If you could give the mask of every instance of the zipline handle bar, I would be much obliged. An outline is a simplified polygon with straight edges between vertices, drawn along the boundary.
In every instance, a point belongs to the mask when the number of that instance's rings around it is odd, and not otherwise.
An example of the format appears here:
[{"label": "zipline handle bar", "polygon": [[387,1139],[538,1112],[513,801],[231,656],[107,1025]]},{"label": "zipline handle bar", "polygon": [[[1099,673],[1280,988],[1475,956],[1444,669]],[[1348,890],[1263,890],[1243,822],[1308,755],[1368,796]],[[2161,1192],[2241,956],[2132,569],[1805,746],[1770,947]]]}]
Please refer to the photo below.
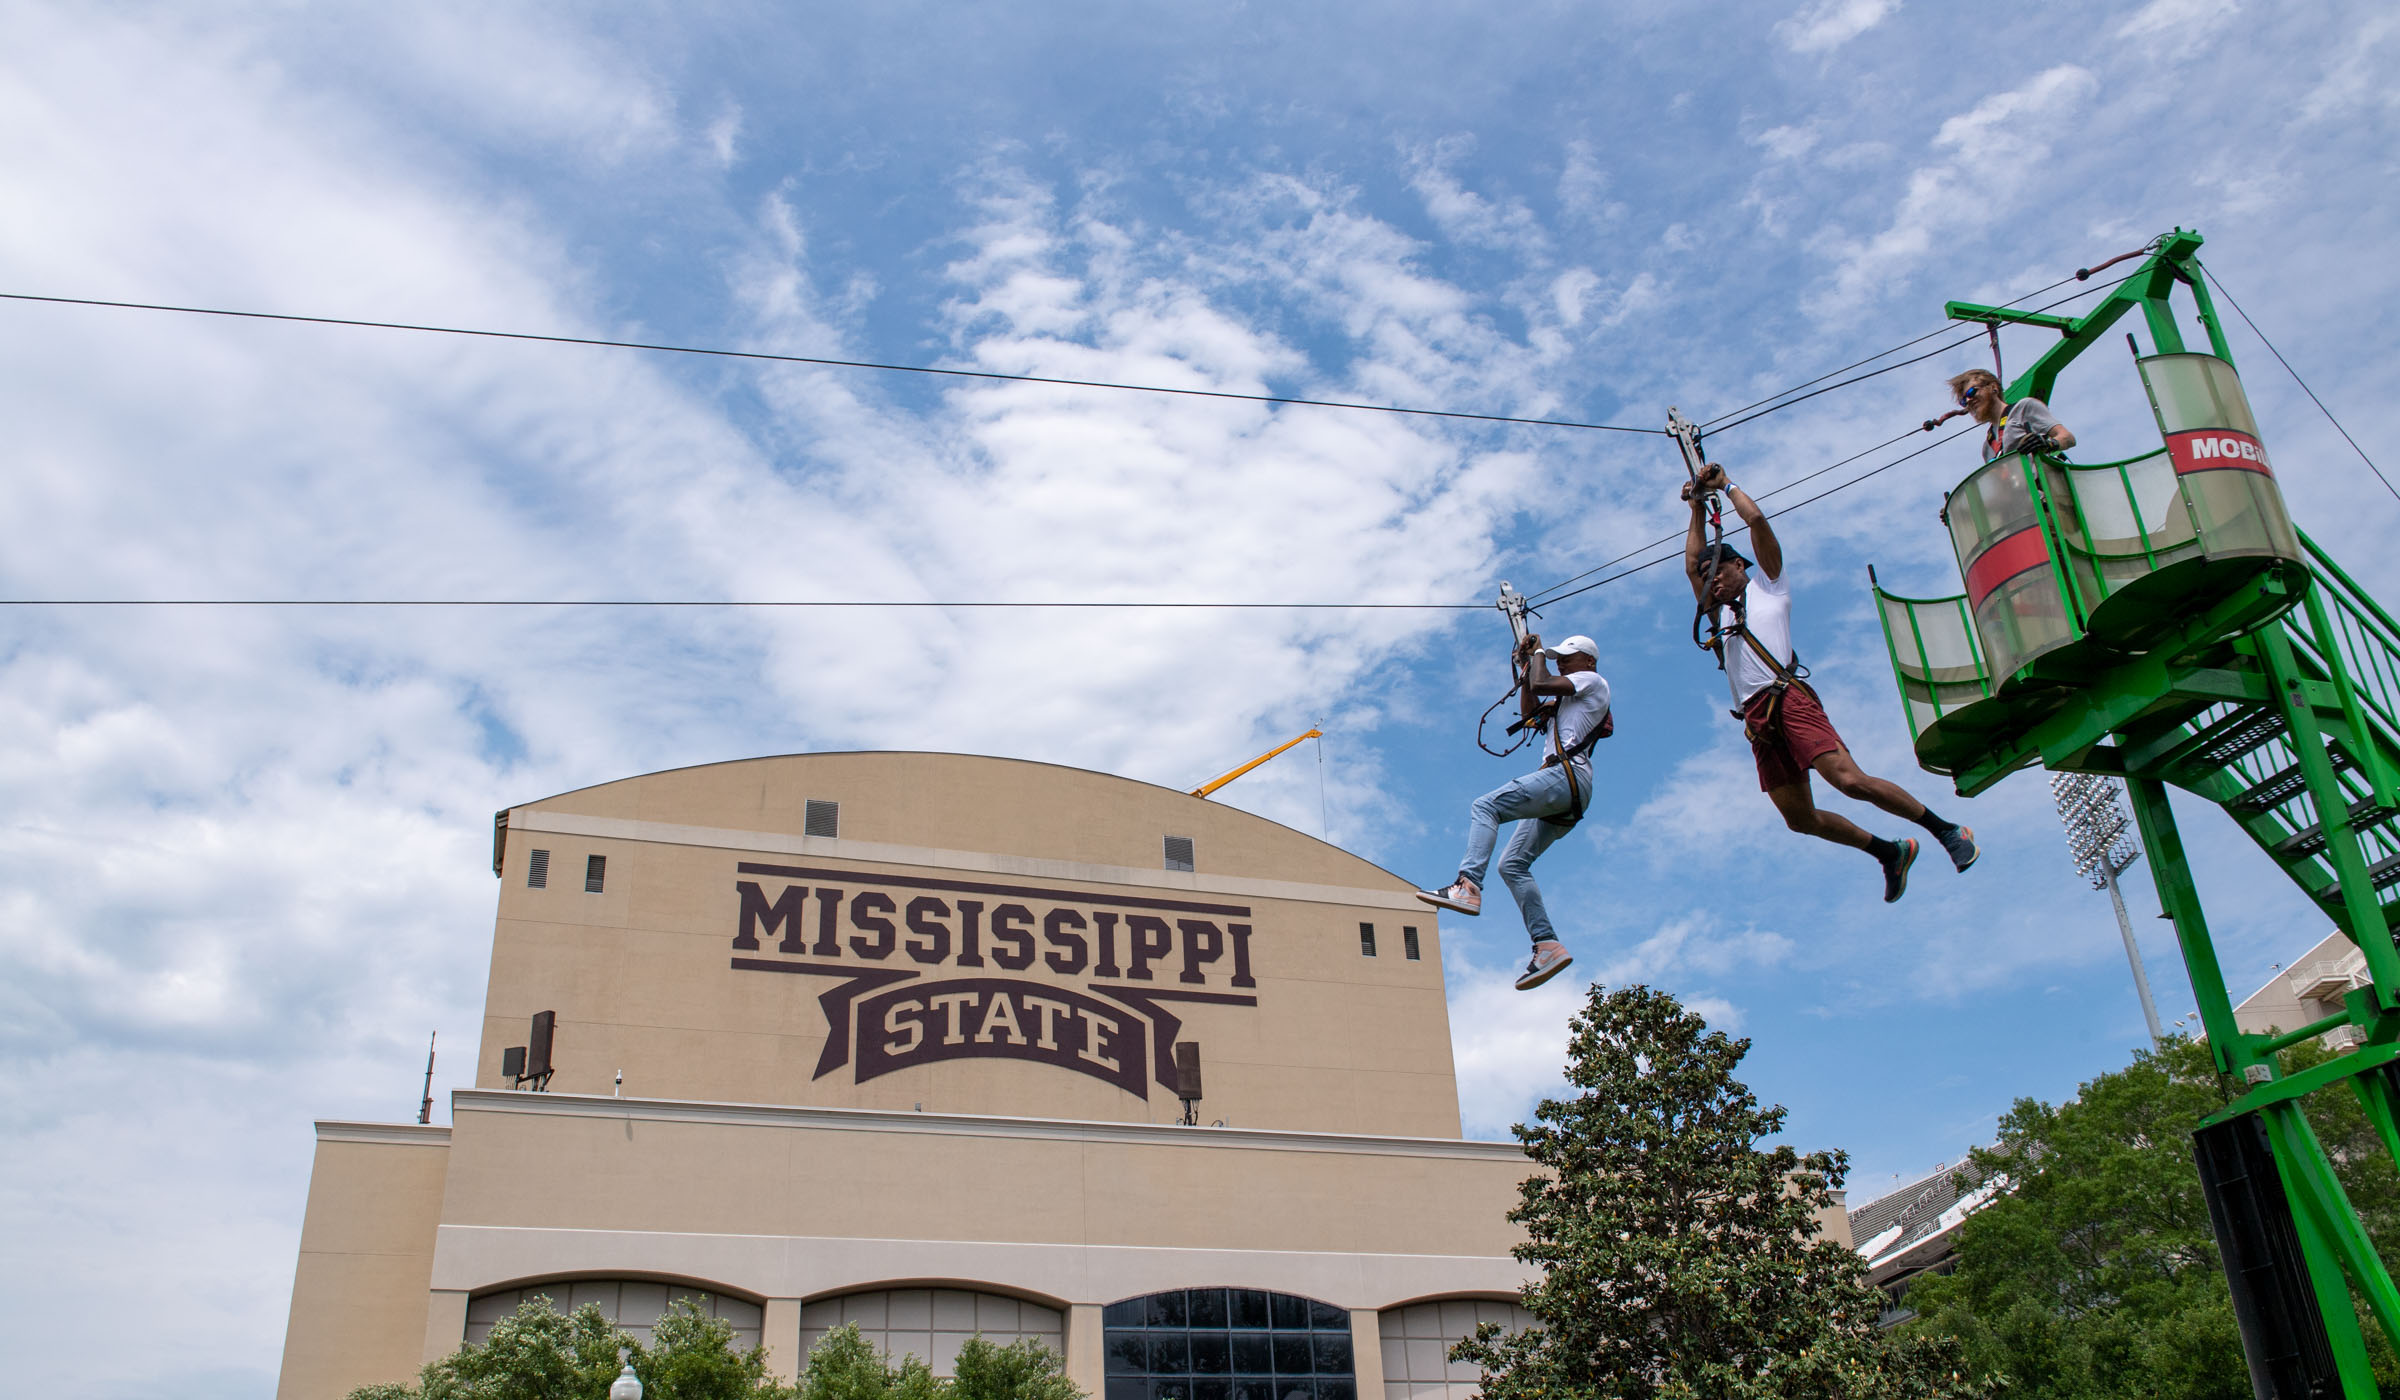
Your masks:
[{"label": "zipline handle bar", "polygon": [[1516,742],[1505,749],[1494,750],[1483,740],[1483,733],[1494,711],[1518,695],[1525,682],[1525,644],[1530,634],[1527,618],[1536,615],[1523,595],[1515,591],[1510,583],[1502,581],[1495,605],[1509,623],[1512,633],[1511,665],[1512,679],[1509,689],[1485,711],[1478,724],[1477,745],[1494,756],[1507,756],[1523,745],[1529,736],[1525,731],[1538,728],[1551,712],[1548,708],[1540,709],[1532,716],[1520,718],[1504,730],[1504,736],[1516,736]]},{"label": "zipline handle bar", "polygon": [[[1696,491],[1701,475],[1707,465],[1703,451],[1703,434],[1701,428],[1683,417],[1677,408],[1670,406],[1666,432],[1678,443],[1692,488]],[[1721,634],[1715,620],[1716,612],[1702,595],[1696,604],[1691,633],[1695,645],[1716,655],[1721,668],[1724,662]],[[1705,507],[1711,532],[1710,549],[1703,578],[1713,580],[1722,559],[1725,547],[1721,504],[1714,490],[1706,495]]]}]

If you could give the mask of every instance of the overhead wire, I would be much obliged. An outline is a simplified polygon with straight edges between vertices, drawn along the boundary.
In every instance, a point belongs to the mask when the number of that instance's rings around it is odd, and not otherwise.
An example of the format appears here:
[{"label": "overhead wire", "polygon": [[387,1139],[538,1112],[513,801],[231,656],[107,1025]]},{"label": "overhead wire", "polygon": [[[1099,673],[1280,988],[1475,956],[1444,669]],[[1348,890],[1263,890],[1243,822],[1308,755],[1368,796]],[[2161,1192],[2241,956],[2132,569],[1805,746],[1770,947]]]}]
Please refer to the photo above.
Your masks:
[{"label": "overhead wire", "polygon": [[2212,271],[2202,264],[2202,273],[2233,308],[2252,332],[2293,378],[2295,382],[2319,409],[2377,478],[2396,499],[2400,499],[2400,491],[2375,463],[2288,361],[2256,325]]},{"label": "overhead wire", "polygon": [[[1641,546],[1585,571],[1528,595],[1528,606],[1541,606],[1556,591],[1665,543],[1683,538],[1682,532]],[[1754,498],[1763,501],[1790,490],[1804,483],[1917,435],[1923,429],[1913,428],[1907,432],[1816,470]]]},{"label": "overhead wire", "polygon": [[[1836,494],[1916,457],[1922,455],[1974,431],[1977,425],[1970,425],[1924,446],[1902,455],[1814,495],[1784,507],[1778,512],[1778,516],[1787,516],[1808,505]],[[1548,606],[1588,592],[1679,557],[1674,553],[1669,553],[1570,591],[1551,595],[1542,600],[1541,606]],[[1661,545],[1686,538],[1686,534],[1679,532],[1631,553],[1638,554]],[[1748,529],[1746,525],[1727,534],[1745,533]]]},{"label": "overhead wire", "polygon": [[507,608],[530,607],[619,609],[670,608],[711,609],[1076,609],[1366,611],[1486,611],[1490,603],[1316,602],[1133,600],[774,600],[506,598],[217,598],[0,598],[0,607],[185,607],[332,608]]},{"label": "overhead wire", "polygon": [[[1984,334],[1979,332],[1961,338],[1921,355],[1893,363],[1857,376],[1824,386],[1775,403],[1771,406],[1727,422],[1712,420],[1722,425],[1707,430],[1717,433],[1722,433],[1790,407],[1827,392],[1857,384],[1890,372],[1912,365],[1973,343],[1984,338]],[[2033,309],[2035,314],[2048,311],[2095,292],[2110,289],[2139,274],[2138,268],[2135,273],[2130,273],[2112,280],[2083,288],[2067,296]],[[2051,284],[2052,288],[2062,285],[2064,280],[2075,280],[2070,278]],[[2038,291],[2018,300],[2023,300],[2042,293]],[[1921,337],[1907,344],[1912,345],[1928,337]],[[1869,361],[1859,362],[1866,363],[1877,357],[1870,357]],[[1894,351],[1885,351],[1888,355]],[[1894,349],[1907,348],[1903,346]]]},{"label": "overhead wire", "polygon": [[[1705,430],[1732,418],[1838,375],[1945,333],[1950,328],[1943,326],[1884,350],[1713,418],[1699,425]],[[2143,248],[2122,254],[2023,294],[2001,305],[2001,309],[2007,309],[2073,281],[2088,281],[2093,273],[2156,248],[2156,240]],[[2120,278],[2105,285],[2112,286],[2127,279]]]},{"label": "overhead wire", "polygon": [[1107,390],[1280,405],[1327,408],[1496,424],[1663,436],[1663,430],[1624,425],[1261,394],[872,361],[602,338],[180,305],[0,292],[0,300],[172,313],[199,316],[413,332],[499,340],[629,350],[979,380]]}]

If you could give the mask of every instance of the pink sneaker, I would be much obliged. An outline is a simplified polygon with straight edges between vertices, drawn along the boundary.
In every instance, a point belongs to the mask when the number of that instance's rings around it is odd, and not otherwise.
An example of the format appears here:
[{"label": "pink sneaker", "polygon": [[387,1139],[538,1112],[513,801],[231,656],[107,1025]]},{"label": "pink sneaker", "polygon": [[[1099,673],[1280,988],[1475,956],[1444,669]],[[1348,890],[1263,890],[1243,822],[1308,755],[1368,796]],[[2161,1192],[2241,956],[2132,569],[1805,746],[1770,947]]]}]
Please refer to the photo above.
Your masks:
[{"label": "pink sneaker", "polygon": [[1431,905],[1447,909],[1469,916],[1479,916],[1481,907],[1480,889],[1471,881],[1461,876],[1452,886],[1433,891],[1420,890],[1415,893],[1417,898]]},{"label": "pink sneaker", "polygon": [[1525,971],[1516,979],[1515,986],[1520,991],[1531,990],[1541,985],[1571,964],[1574,959],[1559,942],[1545,941],[1535,944],[1532,957]]}]

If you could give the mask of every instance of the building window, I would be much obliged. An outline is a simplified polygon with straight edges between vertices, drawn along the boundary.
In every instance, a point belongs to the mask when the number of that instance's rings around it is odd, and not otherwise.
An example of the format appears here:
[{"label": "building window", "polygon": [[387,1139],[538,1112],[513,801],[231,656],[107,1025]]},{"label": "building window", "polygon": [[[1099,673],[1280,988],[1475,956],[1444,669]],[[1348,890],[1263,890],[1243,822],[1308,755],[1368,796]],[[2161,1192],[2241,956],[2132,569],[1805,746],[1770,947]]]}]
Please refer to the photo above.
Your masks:
[{"label": "building window", "polygon": [[548,1297],[552,1310],[565,1316],[588,1304],[597,1306],[606,1320],[647,1347],[653,1343],[652,1328],[673,1301],[689,1298],[706,1314],[731,1324],[734,1332],[733,1348],[737,1353],[758,1348],[762,1338],[763,1309],[760,1303],[721,1296],[700,1286],[636,1280],[577,1279],[527,1285],[475,1297],[469,1302],[464,1340],[469,1345],[483,1345],[495,1323],[514,1313],[522,1302],[539,1297]]},{"label": "building window", "polygon": [[1359,927],[1360,947],[1363,956],[1372,957],[1377,956],[1375,928],[1371,922],[1360,922]]},{"label": "building window", "polygon": [[1001,1295],[959,1290],[908,1289],[867,1291],[807,1303],[801,1310],[800,1339],[803,1357],[828,1332],[844,1324],[857,1326],[863,1338],[896,1363],[903,1355],[914,1355],[925,1361],[937,1376],[951,1377],[959,1349],[968,1337],[980,1334],[999,1347],[1029,1338],[1063,1355],[1064,1316],[1059,1310]]},{"label": "building window", "polygon": [[837,838],[839,833],[839,803],[834,801],[810,799],[805,802],[804,834],[810,837]]},{"label": "building window", "polygon": [[584,890],[589,893],[599,893],[603,891],[606,860],[605,856],[596,854],[588,856]]},{"label": "building window", "polygon": [[550,856],[550,851],[543,849],[535,849],[530,852],[526,885],[530,888],[546,888]]},{"label": "building window", "polygon": [[1193,838],[1186,836],[1171,836],[1164,837],[1164,868],[1169,871],[1191,872],[1195,870],[1195,850]]},{"label": "building window", "polygon": [[1420,946],[1418,930],[1415,926],[1404,926],[1402,931],[1404,957],[1408,960],[1420,960]]},{"label": "building window", "polygon": [[1112,1304],[1104,1310],[1105,1400],[1357,1400],[1349,1314],[1343,1309],[1305,1298],[1250,1289],[1198,1288],[1172,1291]]},{"label": "building window", "polygon": [[1381,1312],[1379,1323],[1386,1400],[1472,1400],[1479,1395],[1480,1373],[1474,1364],[1447,1361],[1449,1347],[1473,1334],[1480,1324],[1493,1321],[1512,1334],[1535,1323],[1531,1312],[1507,1302],[1451,1300],[1415,1304]]}]

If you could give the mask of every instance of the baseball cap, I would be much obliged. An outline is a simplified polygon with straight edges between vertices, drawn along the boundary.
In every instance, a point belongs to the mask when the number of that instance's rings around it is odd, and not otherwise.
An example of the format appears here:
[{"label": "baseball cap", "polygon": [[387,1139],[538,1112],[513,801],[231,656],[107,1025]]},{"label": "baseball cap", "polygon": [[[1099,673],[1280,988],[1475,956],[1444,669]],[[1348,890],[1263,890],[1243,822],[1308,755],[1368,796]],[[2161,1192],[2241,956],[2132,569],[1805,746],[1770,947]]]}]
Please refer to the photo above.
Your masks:
[{"label": "baseball cap", "polygon": [[1545,654],[1554,658],[1572,654],[1579,654],[1597,661],[1597,646],[1590,637],[1578,634],[1569,637],[1554,645],[1542,648]]}]

